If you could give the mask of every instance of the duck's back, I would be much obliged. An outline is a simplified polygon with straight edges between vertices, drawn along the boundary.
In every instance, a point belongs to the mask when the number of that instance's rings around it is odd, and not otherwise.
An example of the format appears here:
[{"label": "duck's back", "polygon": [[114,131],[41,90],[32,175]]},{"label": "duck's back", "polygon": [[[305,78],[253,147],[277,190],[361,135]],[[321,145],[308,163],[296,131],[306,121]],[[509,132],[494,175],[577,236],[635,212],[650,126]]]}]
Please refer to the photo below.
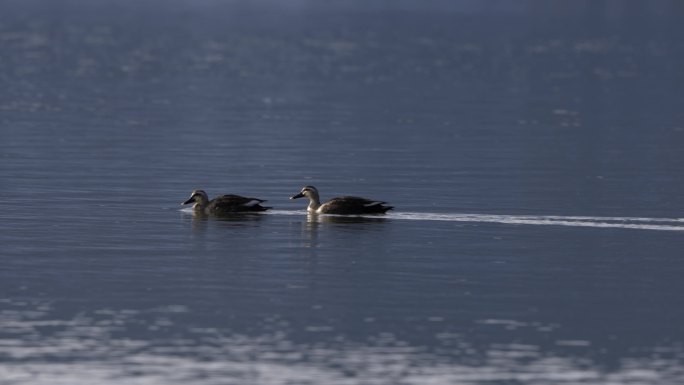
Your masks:
[{"label": "duck's back", "polygon": [[265,200],[232,194],[218,196],[209,202],[206,210],[210,213],[215,214],[243,212],[259,212],[268,210],[271,207],[265,207],[260,204],[266,201]]},{"label": "duck's back", "polygon": [[392,206],[387,206],[385,201],[376,201],[360,197],[350,196],[340,196],[332,199],[322,205],[318,210],[321,213],[331,214],[350,215],[373,214],[379,214],[384,213],[393,208]]}]

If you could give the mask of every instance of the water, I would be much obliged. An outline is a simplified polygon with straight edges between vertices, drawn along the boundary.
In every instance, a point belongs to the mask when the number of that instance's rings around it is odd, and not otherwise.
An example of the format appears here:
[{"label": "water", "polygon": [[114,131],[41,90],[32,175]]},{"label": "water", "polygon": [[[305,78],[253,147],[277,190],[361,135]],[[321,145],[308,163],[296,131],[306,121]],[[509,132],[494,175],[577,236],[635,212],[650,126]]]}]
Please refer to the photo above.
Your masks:
[{"label": "water", "polygon": [[[641,10],[638,2],[610,3],[604,16],[596,8],[578,9],[470,3],[358,3],[318,5],[301,2],[279,7],[267,2],[97,2],[35,0],[0,4],[0,294],[0,376],[3,384],[487,384],[670,384],[684,381],[683,232],[684,54],[680,7],[664,0]],[[384,217],[307,217],[304,202],[287,200],[305,184],[317,185],[324,199],[348,193],[387,201],[397,209]],[[179,206],[194,188],[261,197],[276,209],[269,213],[221,219],[196,218]]]}]

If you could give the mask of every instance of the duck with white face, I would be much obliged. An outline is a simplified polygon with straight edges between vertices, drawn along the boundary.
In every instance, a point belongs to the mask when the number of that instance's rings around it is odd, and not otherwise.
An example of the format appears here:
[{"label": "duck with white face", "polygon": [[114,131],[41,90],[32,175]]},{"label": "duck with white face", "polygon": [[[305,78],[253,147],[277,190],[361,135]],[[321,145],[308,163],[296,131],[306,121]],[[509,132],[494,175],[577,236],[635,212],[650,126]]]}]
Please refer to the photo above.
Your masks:
[{"label": "duck with white face", "polygon": [[222,195],[210,200],[206,192],[202,190],[194,190],[191,194],[190,198],[180,204],[185,205],[192,204],[193,211],[198,214],[211,215],[222,215],[234,213],[259,212],[265,211],[271,208],[260,205],[266,200],[231,194]]},{"label": "duck with white face", "polygon": [[322,204],[320,202],[320,196],[318,190],[313,186],[304,186],[300,192],[289,199],[295,199],[305,197],[309,199],[309,204],[306,210],[310,213],[323,214],[354,215],[375,214],[383,214],[392,209],[392,206],[387,206],[385,201],[377,201],[359,197],[351,196],[343,196],[334,198]]}]

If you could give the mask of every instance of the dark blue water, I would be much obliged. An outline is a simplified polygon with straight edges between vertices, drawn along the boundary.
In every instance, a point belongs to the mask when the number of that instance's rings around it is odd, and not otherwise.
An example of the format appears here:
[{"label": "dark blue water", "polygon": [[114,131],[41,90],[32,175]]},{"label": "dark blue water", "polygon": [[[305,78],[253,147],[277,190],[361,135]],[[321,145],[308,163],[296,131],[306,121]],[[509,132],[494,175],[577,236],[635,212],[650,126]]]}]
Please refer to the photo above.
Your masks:
[{"label": "dark blue water", "polygon": [[[684,193],[684,50],[681,6],[676,2],[526,2],[507,4],[468,2],[293,3],[200,1],[30,1],[0,3],[0,382],[10,384],[608,384],[671,384],[684,381]],[[388,201],[397,208],[385,217],[310,217],[303,202],[287,200],[305,184],[317,185],[324,199],[349,193]],[[263,215],[199,219],[178,205],[197,187],[213,195],[233,193],[265,198],[274,210]]]}]

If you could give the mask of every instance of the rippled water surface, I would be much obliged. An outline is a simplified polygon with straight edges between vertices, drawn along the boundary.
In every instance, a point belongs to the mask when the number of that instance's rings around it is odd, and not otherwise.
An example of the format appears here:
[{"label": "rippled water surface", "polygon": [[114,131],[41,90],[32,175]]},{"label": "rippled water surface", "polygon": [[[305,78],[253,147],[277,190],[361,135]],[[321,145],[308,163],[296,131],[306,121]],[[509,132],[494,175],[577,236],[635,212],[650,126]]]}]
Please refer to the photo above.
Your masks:
[{"label": "rippled water surface", "polygon": [[[459,2],[347,4],[193,1],[32,1],[0,3],[0,383],[9,384],[672,384],[684,381],[684,173],[684,52],[680,6],[669,1],[609,3],[602,7],[546,7],[532,1],[512,5]],[[349,193],[390,202],[396,209],[383,217],[306,216],[305,202],[287,199],[307,183],[318,187],[324,199]],[[178,205],[197,187],[212,195],[235,193],[267,199],[272,212],[223,218],[200,218]]]}]

